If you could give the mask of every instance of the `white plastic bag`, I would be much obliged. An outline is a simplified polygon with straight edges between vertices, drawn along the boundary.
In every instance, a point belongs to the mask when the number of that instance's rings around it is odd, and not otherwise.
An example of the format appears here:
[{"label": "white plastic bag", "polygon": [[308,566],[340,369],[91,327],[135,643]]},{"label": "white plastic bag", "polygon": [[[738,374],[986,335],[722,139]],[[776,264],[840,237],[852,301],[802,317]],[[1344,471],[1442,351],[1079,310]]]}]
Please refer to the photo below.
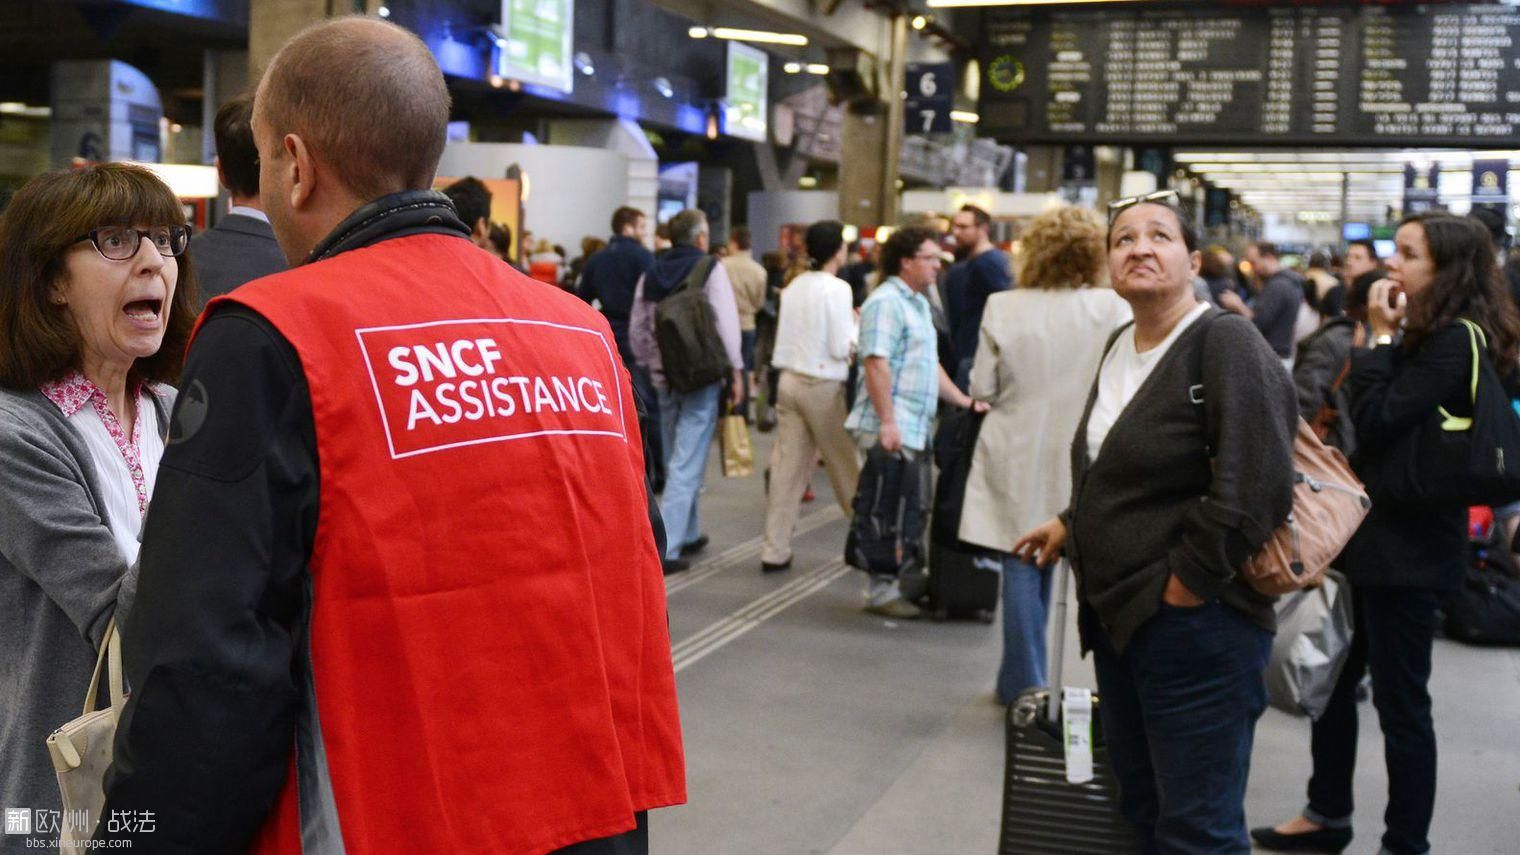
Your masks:
[{"label": "white plastic bag", "polygon": [[1283,595],[1276,604],[1278,627],[1266,673],[1270,705],[1292,714],[1317,719],[1325,710],[1350,650],[1353,626],[1349,586],[1338,572],[1328,571],[1320,586]]}]

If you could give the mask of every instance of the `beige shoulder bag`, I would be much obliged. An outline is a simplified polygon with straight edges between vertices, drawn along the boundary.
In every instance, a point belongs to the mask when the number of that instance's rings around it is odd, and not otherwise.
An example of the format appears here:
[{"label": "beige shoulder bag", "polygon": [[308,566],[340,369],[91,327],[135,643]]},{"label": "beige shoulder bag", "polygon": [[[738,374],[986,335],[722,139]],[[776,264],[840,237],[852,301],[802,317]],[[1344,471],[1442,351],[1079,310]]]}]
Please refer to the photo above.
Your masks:
[{"label": "beige shoulder bag", "polygon": [[[59,851],[80,851],[92,837],[104,806],[103,778],[112,760],[114,736],[125,700],[120,634],[113,617],[108,625],[86,696],[82,715],[58,728],[46,740],[61,792],[64,818],[60,825]],[[105,709],[95,710],[102,668],[107,668],[110,706]]]}]

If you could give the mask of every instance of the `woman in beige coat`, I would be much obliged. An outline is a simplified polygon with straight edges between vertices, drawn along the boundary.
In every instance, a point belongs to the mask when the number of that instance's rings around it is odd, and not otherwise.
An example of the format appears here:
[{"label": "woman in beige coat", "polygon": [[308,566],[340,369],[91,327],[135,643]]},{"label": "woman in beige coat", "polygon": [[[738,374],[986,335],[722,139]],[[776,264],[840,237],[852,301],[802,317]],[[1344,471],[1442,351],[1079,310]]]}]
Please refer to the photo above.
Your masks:
[{"label": "woman in beige coat", "polygon": [[980,429],[967,486],[960,531],[961,540],[1002,553],[1004,652],[996,686],[999,700],[1009,704],[1026,688],[1044,685],[1046,660],[1045,627],[1050,595],[1050,571],[1027,564],[1010,554],[1018,537],[1067,506],[1071,491],[1069,448],[1109,334],[1131,317],[1128,305],[1107,287],[1092,287],[1104,277],[1105,251],[1103,230],[1090,213],[1066,206],[1038,217],[1022,237],[1023,255],[1016,289],[993,295],[986,304],[970,385],[970,395],[992,405]]}]

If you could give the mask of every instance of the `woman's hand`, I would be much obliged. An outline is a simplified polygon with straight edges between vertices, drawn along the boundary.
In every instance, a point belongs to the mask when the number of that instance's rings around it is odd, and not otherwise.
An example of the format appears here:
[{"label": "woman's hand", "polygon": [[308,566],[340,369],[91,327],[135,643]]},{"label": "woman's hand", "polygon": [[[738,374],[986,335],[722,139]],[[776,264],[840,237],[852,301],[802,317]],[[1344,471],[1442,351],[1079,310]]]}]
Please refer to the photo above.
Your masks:
[{"label": "woman's hand", "polygon": [[1012,553],[1022,561],[1043,568],[1050,566],[1061,554],[1068,535],[1067,526],[1058,518],[1053,518],[1022,536],[1013,548]]},{"label": "woman's hand", "polygon": [[1371,284],[1368,295],[1368,318],[1374,336],[1395,334],[1407,314],[1407,295],[1399,291],[1394,306],[1390,309],[1389,300],[1389,293],[1399,286],[1394,281],[1385,278]]}]

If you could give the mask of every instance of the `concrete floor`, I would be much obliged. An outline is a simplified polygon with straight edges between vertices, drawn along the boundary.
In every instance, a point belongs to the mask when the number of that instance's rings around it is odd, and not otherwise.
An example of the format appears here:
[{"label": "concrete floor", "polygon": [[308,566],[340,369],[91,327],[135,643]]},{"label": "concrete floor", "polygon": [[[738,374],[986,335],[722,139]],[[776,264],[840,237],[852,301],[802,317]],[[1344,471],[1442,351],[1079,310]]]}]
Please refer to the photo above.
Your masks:
[{"label": "concrete floor", "polygon": [[[997,625],[890,621],[860,612],[862,575],[840,565],[845,524],[821,471],[813,480],[818,500],[804,506],[792,571],[768,577],[759,572],[759,538],[764,512],[761,477],[723,480],[714,453],[700,510],[713,542],[694,569],[666,580],[688,764],[689,803],[651,816],[651,850],[666,855],[829,853],[833,855],[954,855],[996,852],[1004,752],[1003,711],[991,696],[1002,640]],[[1476,649],[1438,640],[1432,684],[1440,752],[1438,802],[1431,837],[1435,853],[1520,853],[1520,650]],[[1307,722],[1270,709],[1259,723],[1246,811],[1253,825],[1274,822],[1300,809],[1309,768]],[[1375,712],[1364,704],[1353,853],[1378,852],[1386,781]],[[1067,685],[1094,685],[1090,663],[1076,658],[1075,630],[1068,634]],[[758,470],[764,465],[771,437],[756,433]]]}]

